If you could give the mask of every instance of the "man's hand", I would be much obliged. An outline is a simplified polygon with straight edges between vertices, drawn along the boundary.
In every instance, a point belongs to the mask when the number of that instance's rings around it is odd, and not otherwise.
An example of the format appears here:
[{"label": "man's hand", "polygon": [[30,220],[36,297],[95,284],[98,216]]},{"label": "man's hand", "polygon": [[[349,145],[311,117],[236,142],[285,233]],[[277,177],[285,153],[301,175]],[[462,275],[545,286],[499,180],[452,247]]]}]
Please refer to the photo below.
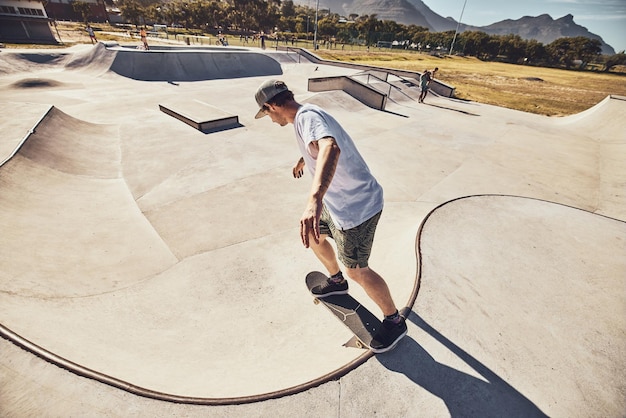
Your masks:
[{"label": "man's hand", "polygon": [[319,223],[322,210],[322,201],[310,200],[304,212],[300,221],[300,233],[302,242],[306,249],[310,247],[310,238],[313,237],[315,243],[319,243],[320,235],[320,228]]},{"label": "man's hand", "polygon": [[294,178],[300,178],[304,175],[304,170],[305,162],[303,158],[300,158],[293,168],[292,171]]},{"label": "man's hand", "polygon": [[320,228],[319,223],[321,215],[323,198],[330,185],[333,178],[340,154],[340,150],[334,138],[332,137],[325,137],[319,140],[311,142],[310,145],[317,153],[317,158],[315,171],[310,196],[305,210],[300,222],[300,232],[302,241],[305,247],[309,249],[310,241],[310,237],[313,237],[315,243],[319,243],[320,235]]}]

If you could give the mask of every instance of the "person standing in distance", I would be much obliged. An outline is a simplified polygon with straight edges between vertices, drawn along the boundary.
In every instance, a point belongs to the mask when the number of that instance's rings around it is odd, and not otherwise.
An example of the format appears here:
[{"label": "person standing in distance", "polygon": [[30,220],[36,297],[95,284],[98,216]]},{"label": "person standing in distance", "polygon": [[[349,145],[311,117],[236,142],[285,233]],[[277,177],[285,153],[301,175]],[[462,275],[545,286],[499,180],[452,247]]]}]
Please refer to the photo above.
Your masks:
[{"label": "person standing in distance", "polygon": [[427,70],[420,76],[420,90],[421,92],[418,101],[420,103],[424,103],[424,99],[425,99],[429,89],[430,84],[435,77],[435,74],[439,71],[438,67],[435,67],[433,71]]},{"label": "person standing in distance", "polygon": [[143,44],[143,49],[145,50],[149,50],[149,46],[147,40],[147,33],[145,29],[145,27],[142,27],[140,31],[140,37]]},{"label": "person standing in distance", "polygon": [[[312,187],[300,223],[300,234],[303,245],[311,249],[330,274],[326,283],[311,290],[314,296],[321,298],[335,294],[344,294],[348,292],[348,285],[339,266],[339,260],[344,265],[348,277],[363,287],[367,294],[380,308],[384,316],[383,325],[371,343],[372,350],[378,354],[392,349],[407,332],[405,320],[399,313],[393,301],[388,287],[384,279],[369,267],[368,263],[377,224],[383,209],[383,190],[370,171],[351,138],[338,122],[328,113],[316,105],[298,103],[284,82],[276,80],[268,80],[261,84],[254,97],[260,109],[254,118],[259,118],[268,115],[274,123],[284,126],[290,123],[294,125],[296,139],[302,156],[293,167],[292,173],[295,178],[303,177],[305,165],[313,177]],[[331,238],[336,242],[337,254],[327,239]]]},{"label": "person standing in distance", "polygon": [[428,91],[429,86],[431,79],[431,73],[429,70],[425,70],[420,77],[420,94],[418,100],[419,103],[424,103],[424,99],[426,98]]},{"label": "person standing in distance", "polygon": [[87,24],[86,30],[89,36],[92,43],[92,44],[96,44],[98,41],[97,42],[96,36],[93,29],[90,25],[91,24]]}]

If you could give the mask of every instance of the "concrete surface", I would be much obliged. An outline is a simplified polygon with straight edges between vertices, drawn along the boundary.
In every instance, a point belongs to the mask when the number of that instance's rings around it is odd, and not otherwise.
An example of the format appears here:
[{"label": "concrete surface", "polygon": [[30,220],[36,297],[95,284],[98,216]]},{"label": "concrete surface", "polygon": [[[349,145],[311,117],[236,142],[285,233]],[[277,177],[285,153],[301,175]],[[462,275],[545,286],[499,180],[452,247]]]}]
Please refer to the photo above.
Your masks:
[{"label": "concrete surface", "polygon": [[[308,93],[308,78],[354,74],[350,69],[308,63],[275,51],[198,50],[124,51],[101,44],[60,50],[3,51],[0,55],[0,161],[0,322],[2,358],[0,362],[0,413],[4,416],[545,416],[624,416],[626,409],[626,292],[626,165],[626,100],[610,96],[589,111],[565,118],[548,118],[485,105],[429,96],[423,105],[412,99],[413,91],[393,92],[384,111],[373,110],[343,92]],[[291,127],[281,128],[266,119],[255,120],[256,105],[252,97],[259,83],[278,73],[300,100],[327,107],[348,130],[384,188],[386,203],[370,263],[389,283],[395,302],[408,313],[409,334],[393,352],[378,356],[343,345],[350,333],[307,295],[303,276],[322,267],[299,243],[298,223],[310,179],[293,180],[290,167],[299,158]],[[199,101],[239,117],[240,128],[204,134],[158,110],[160,102]],[[150,62],[158,53],[176,77],[158,76]],[[350,292],[378,315],[378,310],[354,284]],[[120,76],[124,56],[132,55],[132,77]],[[197,69],[192,62],[214,62],[219,74]],[[243,59],[255,70],[241,73]]]}]

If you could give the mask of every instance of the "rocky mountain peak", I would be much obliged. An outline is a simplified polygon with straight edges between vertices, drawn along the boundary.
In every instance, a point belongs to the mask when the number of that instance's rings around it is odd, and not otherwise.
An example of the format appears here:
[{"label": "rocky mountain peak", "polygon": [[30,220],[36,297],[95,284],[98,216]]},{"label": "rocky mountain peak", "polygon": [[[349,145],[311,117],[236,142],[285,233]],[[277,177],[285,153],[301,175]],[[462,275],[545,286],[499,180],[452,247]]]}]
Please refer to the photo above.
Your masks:
[{"label": "rocky mountain peak", "polygon": [[[360,15],[371,15],[376,14],[379,20],[392,20],[405,25],[413,24],[425,27],[434,32],[456,30],[457,22],[453,17],[443,17],[434,12],[421,0],[324,0],[324,8],[330,8],[331,12],[347,16],[352,13]],[[582,36],[599,40],[602,45],[602,52],[610,55],[616,52],[610,45],[606,44],[600,36],[589,32],[586,28],[575,23],[573,14],[568,14],[555,20],[548,14],[542,14],[538,16],[525,16],[517,20],[508,19],[485,26],[472,26],[470,22],[463,22],[460,30],[479,30],[491,35],[502,35],[511,34],[518,35],[524,39],[534,39],[546,45],[561,37],[569,37]],[[315,1],[303,0],[294,0],[295,3],[310,6]]]}]

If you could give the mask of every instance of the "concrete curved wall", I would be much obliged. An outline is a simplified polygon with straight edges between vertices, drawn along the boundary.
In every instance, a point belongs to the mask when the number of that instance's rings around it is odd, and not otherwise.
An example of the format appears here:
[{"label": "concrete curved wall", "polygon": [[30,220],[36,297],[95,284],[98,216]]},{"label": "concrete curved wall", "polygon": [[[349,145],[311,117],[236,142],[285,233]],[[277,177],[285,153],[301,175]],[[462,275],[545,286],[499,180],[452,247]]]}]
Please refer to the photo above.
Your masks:
[{"label": "concrete curved wall", "polygon": [[250,52],[245,52],[189,50],[165,50],[145,51],[119,48],[110,69],[117,74],[133,79],[147,81],[194,81],[277,75],[282,74],[281,65],[275,60],[262,54]]}]

